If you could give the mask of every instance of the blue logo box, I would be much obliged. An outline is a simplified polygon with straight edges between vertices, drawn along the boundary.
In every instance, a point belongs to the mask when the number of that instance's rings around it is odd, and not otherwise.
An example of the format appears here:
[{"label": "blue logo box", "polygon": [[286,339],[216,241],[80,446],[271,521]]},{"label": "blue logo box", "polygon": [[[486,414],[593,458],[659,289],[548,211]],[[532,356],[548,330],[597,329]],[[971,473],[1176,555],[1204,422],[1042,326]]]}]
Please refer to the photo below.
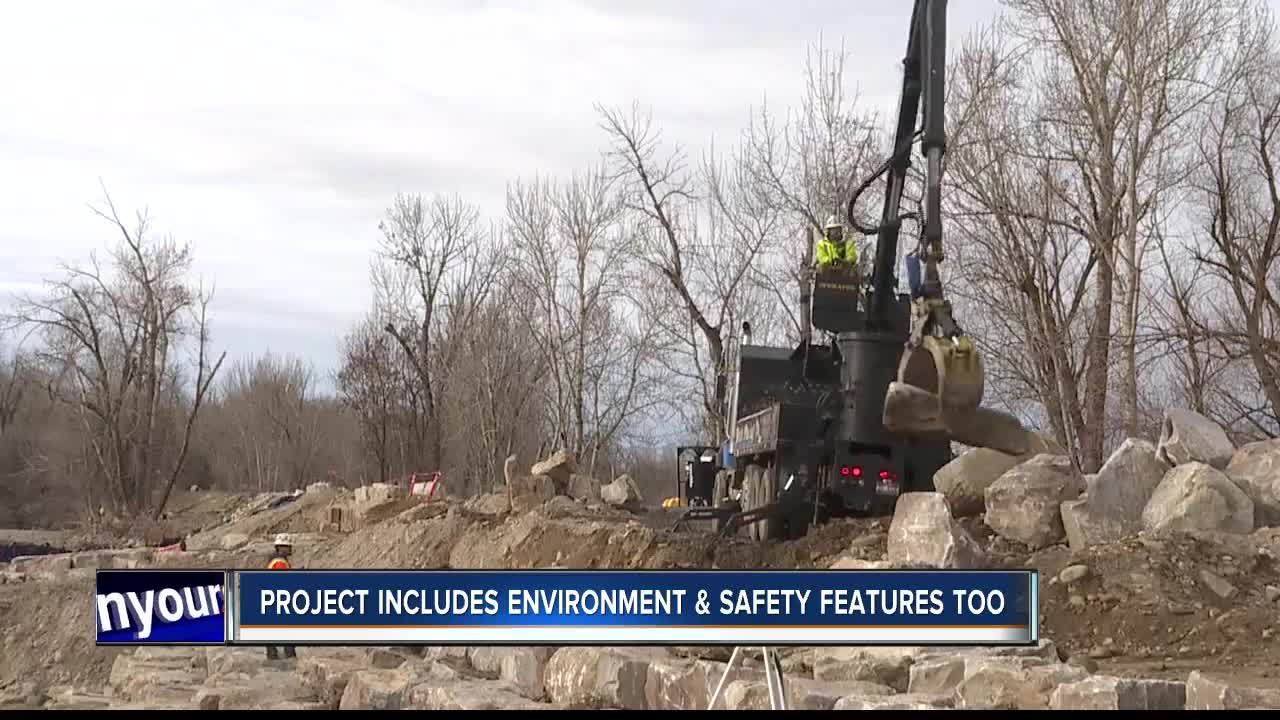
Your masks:
[{"label": "blue logo box", "polygon": [[94,601],[96,640],[99,645],[220,645],[226,643],[228,614],[227,575],[223,570],[98,570],[96,577],[96,589]]}]

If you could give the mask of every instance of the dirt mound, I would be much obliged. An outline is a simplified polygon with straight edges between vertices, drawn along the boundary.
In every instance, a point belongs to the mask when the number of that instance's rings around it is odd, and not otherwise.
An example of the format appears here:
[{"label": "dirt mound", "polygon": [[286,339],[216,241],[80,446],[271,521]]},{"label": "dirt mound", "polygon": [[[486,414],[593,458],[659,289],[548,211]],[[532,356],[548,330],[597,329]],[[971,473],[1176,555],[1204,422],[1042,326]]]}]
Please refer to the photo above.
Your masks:
[{"label": "dirt mound", "polygon": [[1280,587],[1280,569],[1272,555],[1259,551],[1257,543],[1245,537],[1168,535],[1136,538],[1073,554],[1061,548],[1026,559],[1041,571],[1041,610],[1044,633],[1070,652],[1125,665],[1166,670],[1181,676],[1188,662],[1195,666],[1216,665],[1241,668],[1280,668],[1280,639],[1274,635],[1278,608],[1272,588]]},{"label": "dirt mound", "polygon": [[410,499],[388,503],[376,509],[382,516],[407,507],[382,522],[368,525],[344,537],[309,548],[299,548],[299,558],[307,567],[416,568],[741,568],[824,568],[839,556],[851,553],[859,557],[876,557],[884,555],[886,522],[882,520],[835,521],[816,529],[802,539],[784,542],[758,543],[735,537],[722,539],[709,533],[673,532],[649,518],[610,508],[588,507],[580,503],[552,501],[528,513],[481,513],[468,511],[463,503],[441,502],[426,504]]},{"label": "dirt mound", "polygon": [[216,527],[220,525],[239,508],[243,507],[255,495],[250,493],[233,493],[217,491],[202,491],[193,493],[184,491],[176,491],[169,502],[166,511],[166,523],[176,532],[185,536]]},{"label": "dirt mound", "polygon": [[37,680],[42,687],[51,684],[102,685],[108,674],[119,649],[96,646],[94,634],[94,581],[90,579],[73,579],[52,584],[32,582],[0,586],[0,686],[19,680]]},{"label": "dirt mound", "polygon": [[379,504],[368,509],[362,514],[362,522],[366,525],[372,525],[383,522],[424,504],[421,497],[404,497]]},{"label": "dirt mound", "polygon": [[440,515],[429,519],[410,520],[398,516],[384,522],[362,528],[340,539],[328,541],[314,547],[295,548],[301,566],[313,568],[401,568],[428,569],[449,567],[448,558],[454,544],[472,522],[461,517]]},{"label": "dirt mound", "polygon": [[[295,497],[283,494],[268,497],[256,496],[255,504],[261,505],[251,514],[221,523],[188,537],[187,542],[189,548],[196,550],[222,547],[224,538],[233,535],[239,535],[251,540],[267,539],[277,533],[304,533],[316,531],[318,523],[318,512],[332,501],[332,493],[314,493]],[[243,512],[238,506],[232,513]]]}]

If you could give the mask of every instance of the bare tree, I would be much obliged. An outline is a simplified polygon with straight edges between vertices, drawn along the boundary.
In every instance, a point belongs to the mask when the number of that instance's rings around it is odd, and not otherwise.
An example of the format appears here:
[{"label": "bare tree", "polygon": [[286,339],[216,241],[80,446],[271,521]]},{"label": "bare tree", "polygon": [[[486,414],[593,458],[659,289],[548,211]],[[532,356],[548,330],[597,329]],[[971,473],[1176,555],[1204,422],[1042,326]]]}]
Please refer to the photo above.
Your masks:
[{"label": "bare tree", "polygon": [[227,446],[218,459],[249,486],[262,491],[301,488],[313,479],[314,463],[324,443],[316,436],[319,416],[314,387],[314,370],[308,362],[291,355],[279,356],[268,352],[260,356],[248,356],[234,363],[225,378],[216,401]]},{"label": "bare tree", "polygon": [[18,348],[9,349],[0,343],[0,439],[4,438],[6,432],[13,424],[31,387],[26,376],[27,356]]},{"label": "bare tree", "polygon": [[[735,312],[747,286],[748,273],[775,236],[769,218],[729,218],[720,202],[729,196],[723,186],[717,199],[713,185],[724,180],[714,153],[699,174],[688,169],[682,148],[664,150],[660,132],[647,114],[634,104],[629,112],[597,108],[610,143],[608,154],[612,176],[619,181],[625,204],[633,219],[630,236],[640,272],[657,273],[670,295],[670,303],[687,323],[661,317],[683,368],[670,370],[693,378],[701,395],[706,431],[716,438],[724,437],[724,420],[716,381],[726,372],[725,338],[742,316]],[[746,176],[744,170],[733,170],[734,178]],[[744,156],[738,153],[734,162],[742,164]]]},{"label": "bare tree", "polygon": [[[1128,0],[1106,10],[1094,3],[1062,0],[1008,0],[1012,13],[967,48],[957,67],[955,150],[949,157],[957,199],[951,210],[965,237],[982,247],[984,238],[999,238],[1000,248],[988,247],[987,260],[971,256],[959,263],[972,269],[985,263],[988,271],[969,280],[968,295],[1002,297],[993,319],[1025,344],[1020,362],[1007,365],[1015,376],[1036,369],[1023,399],[1039,402],[1059,438],[1080,449],[1077,459],[1086,470],[1100,465],[1110,433],[1138,434],[1142,417],[1139,394],[1143,276],[1159,222],[1152,214],[1157,202],[1183,181],[1190,166],[1181,150],[1194,128],[1195,112],[1214,96],[1231,25],[1239,20],[1232,8],[1204,0]],[[1119,380],[1120,424],[1110,424],[1108,391]],[[1113,341],[1120,348],[1120,372],[1113,372]],[[1083,358],[1071,357],[1082,346]]]},{"label": "bare tree", "polygon": [[428,441],[426,462],[438,467],[443,459],[443,429],[436,410],[439,391],[433,367],[434,335],[447,284],[453,273],[471,257],[475,257],[479,248],[479,210],[456,197],[434,196],[428,200],[418,196],[398,196],[380,227],[382,234],[378,252],[394,276],[394,293],[399,301],[383,308],[390,316],[385,328],[394,338],[415,371]]},{"label": "bare tree", "polygon": [[1206,131],[1197,145],[1202,168],[1195,186],[1206,232],[1195,256],[1200,270],[1215,281],[1217,301],[1186,312],[1199,332],[1224,344],[1232,358],[1244,361],[1254,378],[1246,392],[1233,394],[1239,419],[1268,437],[1280,433],[1280,321],[1280,177],[1276,172],[1280,151],[1280,93],[1274,81],[1280,70],[1280,51],[1274,40],[1273,20],[1265,8],[1258,8],[1240,45],[1246,63],[1243,72],[1229,84],[1207,119]]},{"label": "bare tree", "polygon": [[513,184],[507,191],[508,224],[518,260],[513,278],[525,302],[515,305],[534,333],[547,373],[547,403],[556,440],[590,471],[620,431],[645,405],[649,363],[653,360],[652,323],[645,323],[627,294],[629,242],[623,222],[623,206],[615,190],[616,181],[601,168],[593,168],[562,183],[544,180]]},{"label": "bare tree", "polygon": [[[55,388],[61,400],[76,410],[91,445],[98,472],[106,480],[114,506],[134,514],[150,510],[158,519],[187,460],[192,432],[210,386],[226,354],[210,361],[207,310],[210,296],[186,281],[192,267],[191,249],[170,239],[154,240],[148,234],[148,218],[140,214],[134,230],[126,226],[107,197],[106,210],[95,210],[122,234],[106,268],[94,255],[87,266],[64,266],[64,276],[47,282],[44,295],[20,297],[13,319],[41,330],[44,342],[40,359],[61,369],[68,381]],[[185,343],[193,344],[195,372],[190,387],[193,394],[180,414],[181,434],[174,453],[163,453],[164,424],[182,381],[181,354]],[[162,490],[158,501],[151,494],[158,488]]]},{"label": "bare tree", "polygon": [[343,404],[357,417],[365,449],[372,455],[377,468],[378,482],[389,482],[392,463],[392,440],[398,420],[399,396],[403,378],[397,369],[394,340],[382,330],[381,319],[371,314],[359,323],[343,337],[341,344],[341,366],[337,376],[337,389]]},{"label": "bare tree", "polygon": [[513,453],[530,458],[546,434],[541,389],[546,373],[543,351],[538,347],[533,328],[516,309],[530,302],[513,279],[503,279],[494,293],[472,316],[466,324],[453,327],[454,335],[449,342],[457,345],[465,362],[456,363],[450,371],[448,414],[452,431],[449,444],[455,467],[461,467],[462,484],[455,482],[456,474],[446,478],[446,488],[453,492],[468,493],[477,490],[488,490],[501,475],[501,462]]}]

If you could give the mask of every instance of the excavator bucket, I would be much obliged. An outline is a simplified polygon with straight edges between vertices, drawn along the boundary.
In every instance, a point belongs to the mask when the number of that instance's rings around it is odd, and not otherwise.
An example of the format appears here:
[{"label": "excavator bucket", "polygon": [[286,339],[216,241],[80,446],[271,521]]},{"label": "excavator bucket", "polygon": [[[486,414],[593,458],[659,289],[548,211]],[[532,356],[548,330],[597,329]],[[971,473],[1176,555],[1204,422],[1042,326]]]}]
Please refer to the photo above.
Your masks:
[{"label": "excavator bucket", "polygon": [[898,382],[919,388],[937,396],[940,413],[946,416],[959,417],[972,412],[980,405],[984,392],[984,374],[981,356],[969,337],[943,338],[925,335],[920,343],[909,347],[904,352],[899,367]]},{"label": "excavator bucket", "polygon": [[975,447],[986,447],[1016,456],[1046,451],[1046,441],[1036,433],[1025,428],[1015,416],[980,405],[984,390],[984,378],[981,357],[967,337],[953,339],[925,336],[920,343],[907,348],[899,365],[898,381],[891,383],[886,394],[883,416],[884,425],[888,430],[909,435],[942,437]]}]

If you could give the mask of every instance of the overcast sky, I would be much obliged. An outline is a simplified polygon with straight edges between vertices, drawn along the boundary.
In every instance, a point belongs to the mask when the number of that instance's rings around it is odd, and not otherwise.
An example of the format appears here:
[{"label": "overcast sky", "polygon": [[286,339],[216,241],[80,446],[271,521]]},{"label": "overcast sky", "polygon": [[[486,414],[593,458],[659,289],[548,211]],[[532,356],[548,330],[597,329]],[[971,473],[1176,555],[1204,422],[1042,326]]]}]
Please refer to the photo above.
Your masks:
[{"label": "overcast sky", "polygon": [[[503,0],[296,0],[112,0],[108,2],[7,1],[0,36],[0,294],[36,288],[61,260],[78,260],[116,240],[110,228],[86,207],[101,198],[100,179],[123,212],[148,207],[156,230],[194,243],[200,275],[216,282],[214,342],[235,357],[270,349],[304,355],[328,372],[335,364],[337,338],[369,304],[367,265],[379,217],[397,192],[458,192],[497,218],[508,180],[527,173],[567,173],[597,159],[604,142],[592,104],[649,104],[667,136],[696,150],[713,137],[729,143],[766,94],[771,105],[794,104],[802,89],[802,65],[808,43],[845,44],[854,54],[848,82],[889,121],[894,110],[910,10],[907,0]],[[964,32],[994,16],[995,0],[952,0],[949,19],[954,47]]]}]

